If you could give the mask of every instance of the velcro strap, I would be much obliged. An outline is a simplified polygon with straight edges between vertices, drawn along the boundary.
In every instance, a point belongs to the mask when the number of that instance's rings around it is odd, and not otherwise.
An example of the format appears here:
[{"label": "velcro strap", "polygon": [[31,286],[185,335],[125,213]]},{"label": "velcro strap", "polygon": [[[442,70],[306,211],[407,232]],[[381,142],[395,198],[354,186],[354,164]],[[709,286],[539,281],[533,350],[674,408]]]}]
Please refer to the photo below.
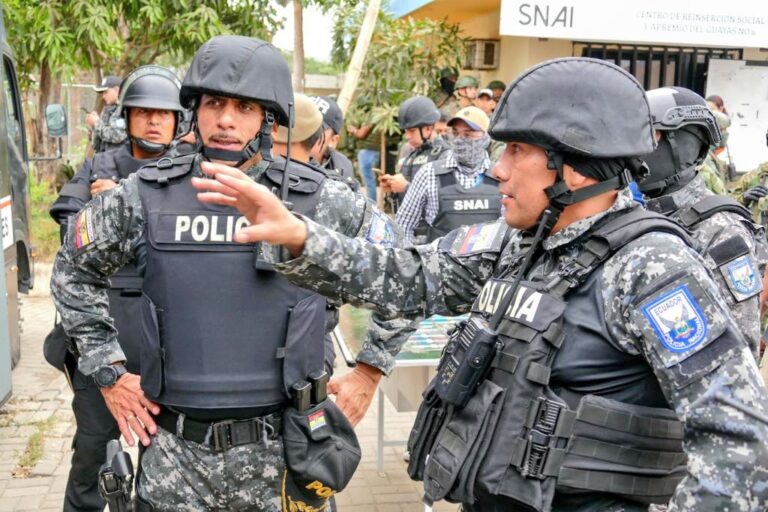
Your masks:
[{"label": "velcro strap", "polygon": [[576,419],[576,411],[563,408],[560,413],[557,422],[554,433],[554,437],[560,437],[565,438],[571,436]]},{"label": "velcro strap", "polygon": [[649,477],[565,467],[560,470],[557,479],[558,486],[622,495],[643,497],[650,502],[667,502],[684,476],[684,474],[661,477]]},{"label": "velcro strap", "polygon": [[466,443],[461,438],[448,428],[446,428],[442,435],[440,439],[440,444],[444,446],[449,452],[454,453],[461,453],[465,449]]},{"label": "velcro strap", "polygon": [[143,278],[139,276],[114,275],[109,278],[110,287],[114,289],[128,289],[141,290],[143,286]]},{"label": "velcro strap", "polygon": [[514,355],[499,351],[498,350],[491,365],[494,368],[499,369],[506,372],[511,374],[515,372],[519,362],[519,357]]},{"label": "velcro strap", "polygon": [[633,468],[638,468],[654,470],[662,470],[666,473],[684,464],[687,459],[685,452],[670,452],[651,450],[642,450],[579,436],[575,436],[570,439],[568,449],[569,454],[601,460],[618,464]]},{"label": "velcro strap", "polygon": [[713,260],[718,267],[742,255],[749,254],[750,250],[743,238],[739,236],[734,236],[710,248],[707,253]]},{"label": "velcro strap", "polygon": [[519,438],[515,438],[511,443],[509,447],[510,453],[510,465],[518,468],[522,466],[522,463],[526,452],[527,444],[528,444],[526,439]]},{"label": "velcro strap", "polygon": [[432,485],[436,485],[442,489],[445,487],[443,482],[447,482],[452,483],[453,476],[451,471],[444,467],[436,461],[432,460],[427,465],[425,471],[425,477],[429,478]]},{"label": "velcro strap", "polygon": [[564,333],[559,323],[552,323],[548,329],[542,334],[543,338],[551,344],[558,349],[561,347],[565,337]]},{"label": "velcro strap", "polygon": [[551,369],[544,365],[538,363],[532,362],[529,366],[526,374],[526,378],[530,381],[544,386],[548,385],[551,373]]},{"label": "velcro strap", "polygon": [[547,454],[547,458],[541,471],[541,474],[545,476],[558,476],[561,467],[567,451],[563,448],[550,448]]},{"label": "velcro strap", "polygon": [[652,437],[677,440],[683,438],[683,424],[676,419],[653,418],[646,416],[641,416],[628,411],[623,411],[605,408],[593,403],[582,402],[577,413],[577,419],[597,426],[602,426],[618,431],[646,437]]}]

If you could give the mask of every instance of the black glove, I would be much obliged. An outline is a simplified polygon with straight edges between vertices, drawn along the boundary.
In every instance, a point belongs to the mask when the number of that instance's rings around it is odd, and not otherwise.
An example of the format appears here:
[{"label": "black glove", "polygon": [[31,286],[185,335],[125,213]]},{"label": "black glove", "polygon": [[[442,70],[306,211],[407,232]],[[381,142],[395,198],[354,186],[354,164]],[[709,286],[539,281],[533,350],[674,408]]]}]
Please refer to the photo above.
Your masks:
[{"label": "black glove", "polygon": [[743,195],[743,199],[745,203],[749,203],[755,201],[757,201],[762,198],[768,196],[768,187],[761,185],[757,185],[747,190]]}]

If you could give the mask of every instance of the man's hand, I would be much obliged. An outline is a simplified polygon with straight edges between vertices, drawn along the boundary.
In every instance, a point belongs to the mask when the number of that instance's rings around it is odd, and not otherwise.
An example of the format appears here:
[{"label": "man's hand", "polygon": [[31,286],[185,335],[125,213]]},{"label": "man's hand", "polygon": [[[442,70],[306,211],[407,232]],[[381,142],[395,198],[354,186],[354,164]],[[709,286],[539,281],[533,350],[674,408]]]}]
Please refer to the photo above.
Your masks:
[{"label": "man's hand", "polygon": [[284,245],[294,257],[302,254],[307,235],[306,224],[294,215],[284,206],[279,198],[267,188],[254,182],[251,178],[238,169],[221,164],[202,162],[201,169],[214,179],[192,178],[192,185],[199,190],[198,199],[202,202],[234,207],[244,215],[251,225],[240,230],[234,236],[235,241],[242,243],[264,241],[274,245]]},{"label": "man's hand", "polygon": [[100,193],[105,191],[116,187],[118,185],[113,180],[107,179],[98,179],[92,183],[90,189],[91,196],[95,196]]},{"label": "man's hand", "polygon": [[353,427],[361,421],[369,407],[382,375],[379,369],[359,362],[353,371],[340,377],[334,378],[328,383],[328,393],[336,395],[336,404],[349,420]]},{"label": "man's hand", "polygon": [[100,389],[108,408],[116,420],[123,436],[130,446],[134,446],[133,432],[145,447],[150,445],[150,435],[156,434],[157,427],[151,415],[156,415],[160,413],[160,406],[146,398],[140,387],[140,377],[134,374],[126,373],[120,377],[112,387]]},{"label": "man's hand", "polygon": [[100,118],[98,114],[94,111],[87,113],[85,120],[86,125],[87,124],[89,128],[93,128],[96,123],[99,119]]},{"label": "man's hand", "polygon": [[389,193],[401,193],[405,192],[409,184],[408,180],[403,175],[399,173],[394,175],[383,175],[379,177],[379,183],[383,191]]}]

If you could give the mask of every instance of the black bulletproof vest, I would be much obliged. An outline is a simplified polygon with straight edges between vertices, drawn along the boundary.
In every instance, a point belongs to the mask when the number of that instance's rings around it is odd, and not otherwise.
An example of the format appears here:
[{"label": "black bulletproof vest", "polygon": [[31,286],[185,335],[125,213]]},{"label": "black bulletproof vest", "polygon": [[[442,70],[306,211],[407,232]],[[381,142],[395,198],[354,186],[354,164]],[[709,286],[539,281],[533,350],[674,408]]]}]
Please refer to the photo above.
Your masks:
[{"label": "black bulletproof vest", "polygon": [[489,176],[484,174],[480,183],[469,189],[463,188],[457,181],[453,169],[447,169],[436,170],[435,175],[439,182],[438,198],[439,204],[438,214],[433,221],[428,231],[428,242],[432,241],[443,236],[453,230],[463,226],[494,221],[501,216],[501,197],[498,188],[498,181]]},{"label": "black bulletproof vest", "polygon": [[[594,302],[594,288],[600,280],[592,280],[607,259],[626,244],[648,232],[670,232],[691,243],[684,230],[665,217],[638,209],[615,218],[592,233],[575,256],[564,261],[556,274],[525,276],[535,280],[522,282],[496,331],[499,343],[490,371],[463,410],[442,406],[434,393],[434,380],[427,389],[409,441],[413,462],[408,466],[411,477],[424,480],[426,499],[433,501],[441,499],[472,504],[477,496],[492,497],[497,510],[549,511],[555,492],[611,494],[627,500],[649,503],[667,501],[685,473],[686,456],[682,449],[683,428],[656,385],[649,385],[651,370],[648,364],[619,354],[602,330],[603,311],[585,306]],[[511,290],[515,275],[500,275],[487,282],[472,307],[472,315],[487,317],[493,314]],[[557,383],[553,371],[553,360],[561,359]],[[619,369],[623,358],[628,360],[628,369]],[[571,364],[580,366],[572,372],[564,367]],[[445,353],[456,353],[449,345]]]},{"label": "black bulletproof vest", "polygon": [[[147,396],[164,405],[202,409],[218,409],[260,407],[283,403],[288,399],[291,385],[323,367],[323,338],[325,330],[325,299],[292,284],[275,272],[264,259],[259,244],[241,244],[232,241],[234,231],[248,223],[235,209],[200,203],[191,182],[194,154],[172,160],[166,159],[140,171],[140,193],[146,217],[146,266],[142,315],[143,340],[141,385]],[[313,216],[325,176],[322,171],[292,163],[288,198],[297,213]],[[282,161],[261,175],[260,182],[278,193],[282,182]]]},{"label": "black bulletproof vest", "polygon": [[[403,176],[407,179],[409,183],[412,182],[418,170],[427,163],[436,161],[441,158],[447,149],[442,141],[436,140],[427,145],[423,145],[410,153],[404,158],[400,171]],[[395,204],[399,206],[405,197],[405,193],[392,193],[396,201]]]}]

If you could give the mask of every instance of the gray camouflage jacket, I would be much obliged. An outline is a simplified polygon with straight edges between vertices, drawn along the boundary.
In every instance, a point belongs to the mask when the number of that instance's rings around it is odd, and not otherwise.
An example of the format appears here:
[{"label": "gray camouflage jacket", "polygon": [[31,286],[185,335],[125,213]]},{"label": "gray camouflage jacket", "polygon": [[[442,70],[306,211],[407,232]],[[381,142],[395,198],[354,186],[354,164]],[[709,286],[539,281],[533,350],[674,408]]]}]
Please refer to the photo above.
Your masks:
[{"label": "gray camouflage jacket", "polygon": [[[768,246],[766,242],[764,229],[735,213],[727,212],[720,212],[701,222],[692,231],[696,249],[702,257],[730,310],[732,316],[748,343],[755,358],[759,361],[760,335],[761,337],[759,296],[762,289],[762,279],[768,260]],[[716,195],[709,190],[700,176],[697,176],[683,188],[665,197],[674,201],[676,209],[669,215],[676,220],[680,213],[707,197]],[[734,244],[734,237],[742,240],[749,249],[748,254],[719,266],[714,260],[710,252],[717,249],[719,243]],[[647,199],[647,207],[651,210],[658,210],[659,198]]]},{"label": "gray camouflage jacket", "polygon": [[[76,342],[80,355],[79,370],[88,376],[101,366],[126,359],[117,342],[114,325],[108,311],[107,289],[109,276],[135,258],[137,252],[144,242],[145,215],[139,195],[138,176],[134,174],[120,182],[119,186],[94,197],[69,225],[64,242],[55,259],[51,281],[51,293],[66,331]],[[321,225],[350,237],[362,236],[371,241],[391,240],[396,246],[402,239],[402,233],[390,219],[361,195],[353,192],[342,182],[326,179],[321,190],[315,220]],[[198,157],[194,164],[194,176],[203,176]],[[258,179],[257,167],[253,167],[246,172],[252,179]],[[88,229],[84,231],[84,214],[88,211]],[[88,236],[87,244],[83,245],[83,232]]]},{"label": "gray camouflage jacket", "polygon": [[[699,255],[676,237],[662,233],[647,233],[619,250],[597,272],[602,272],[597,290],[610,346],[627,354],[643,358],[656,378],[667,402],[685,425],[684,449],[688,455],[688,476],[678,485],[668,510],[712,511],[717,510],[745,511],[764,510],[768,504],[768,426],[742,411],[768,412],[768,397],[746,342],[737,329],[725,303]],[[391,318],[402,314],[411,319],[434,314],[453,315],[467,313],[486,280],[500,270],[507,269],[520,249],[521,234],[513,232],[502,248],[506,227],[462,228],[429,245],[388,250],[345,237],[307,219],[308,233],[303,255],[277,264],[278,271],[297,284],[326,295],[336,301],[369,307]],[[631,193],[625,189],[609,210],[574,223],[544,240],[544,254],[533,266],[527,279],[538,281],[558,270],[558,262],[573,249],[597,221],[632,207]],[[692,291],[686,303],[697,312],[697,341],[678,351],[660,334],[672,302],[671,291],[683,286]],[[745,406],[737,409],[712,396],[721,393]],[[379,354],[395,353],[399,348],[381,344]]]}]

